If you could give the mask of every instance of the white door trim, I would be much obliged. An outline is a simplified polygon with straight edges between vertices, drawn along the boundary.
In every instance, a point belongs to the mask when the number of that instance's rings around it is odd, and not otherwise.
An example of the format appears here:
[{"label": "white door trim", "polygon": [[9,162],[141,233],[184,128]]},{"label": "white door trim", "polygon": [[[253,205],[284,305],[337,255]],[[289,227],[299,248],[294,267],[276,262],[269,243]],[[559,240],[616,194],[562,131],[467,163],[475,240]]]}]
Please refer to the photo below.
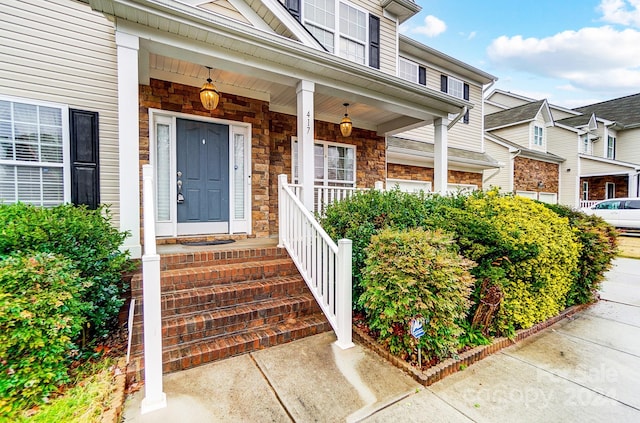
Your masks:
[{"label": "white door trim", "polygon": [[[251,124],[233,121],[149,108],[149,161],[154,171],[154,186],[156,190],[156,234],[160,237],[175,237],[185,234],[179,227],[177,220],[177,204],[175,200],[177,196],[176,179],[176,141],[177,137],[176,128],[176,122],[177,118],[189,120],[220,124],[229,126],[229,223],[222,226],[203,223],[196,232],[202,231],[202,235],[215,234],[223,234],[244,233],[251,234],[251,209],[252,205],[251,182]],[[157,172],[157,151],[156,124],[163,124],[170,125],[170,158],[169,199],[169,220],[158,221],[157,198],[158,177]],[[244,218],[235,218],[234,163],[233,151],[235,135],[242,135],[244,139],[244,146],[245,176],[246,180],[244,196]],[[193,230],[188,230],[188,234],[193,234]]]}]

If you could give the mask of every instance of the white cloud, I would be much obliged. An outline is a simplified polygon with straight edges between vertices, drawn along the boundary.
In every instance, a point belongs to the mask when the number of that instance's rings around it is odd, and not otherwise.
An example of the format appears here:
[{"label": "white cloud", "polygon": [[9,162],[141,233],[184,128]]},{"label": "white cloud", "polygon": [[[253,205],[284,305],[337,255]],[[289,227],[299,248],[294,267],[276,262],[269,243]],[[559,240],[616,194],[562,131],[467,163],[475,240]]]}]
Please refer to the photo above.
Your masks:
[{"label": "white cloud", "polygon": [[[519,35],[511,37],[502,36],[494,40],[487,50],[491,62],[495,65],[547,77],[564,79],[577,88],[599,91],[604,90],[637,90],[640,85],[640,54],[631,54],[637,52],[640,45],[640,31],[629,29],[620,31],[608,26],[597,28],[590,27],[574,31],[565,31],[546,38],[524,38]],[[628,0],[639,4],[640,0]]]},{"label": "white cloud", "polygon": [[476,31],[471,31],[473,32],[470,32],[467,38],[469,40],[470,40],[476,37],[477,33]]},{"label": "white cloud", "polygon": [[424,35],[428,37],[433,37],[437,36],[446,31],[447,27],[446,23],[438,18],[432,15],[427,15],[424,20],[424,25],[412,29],[412,32]]},{"label": "white cloud", "polygon": [[602,0],[597,9],[603,13],[602,20],[609,23],[631,26],[640,27],[640,0]]}]

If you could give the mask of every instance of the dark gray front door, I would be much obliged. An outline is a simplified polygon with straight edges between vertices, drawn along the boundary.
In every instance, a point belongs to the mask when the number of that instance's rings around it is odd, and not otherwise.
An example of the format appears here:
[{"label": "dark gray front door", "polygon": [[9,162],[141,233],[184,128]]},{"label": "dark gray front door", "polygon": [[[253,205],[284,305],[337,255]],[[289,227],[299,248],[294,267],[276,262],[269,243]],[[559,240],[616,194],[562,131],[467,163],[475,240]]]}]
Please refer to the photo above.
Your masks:
[{"label": "dark gray front door", "polygon": [[184,201],[178,201],[177,212],[178,224],[184,226],[180,233],[197,233],[224,232],[228,230],[229,212],[229,127],[225,125],[177,119],[177,165],[179,189],[184,197]]}]

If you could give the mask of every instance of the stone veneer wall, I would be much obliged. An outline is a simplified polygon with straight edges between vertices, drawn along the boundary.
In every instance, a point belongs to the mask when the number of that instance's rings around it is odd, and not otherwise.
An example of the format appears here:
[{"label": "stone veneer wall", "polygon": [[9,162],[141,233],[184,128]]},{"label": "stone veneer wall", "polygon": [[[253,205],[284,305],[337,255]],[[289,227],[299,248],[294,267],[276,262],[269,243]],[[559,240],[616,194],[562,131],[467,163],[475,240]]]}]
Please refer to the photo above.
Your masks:
[{"label": "stone veneer wall", "polygon": [[270,193],[269,150],[269,104],[263,101],[222,93],[218,107],[212,111],[204,110],[199,97],[199,88],[166,81],[151,79],[149,85],[139,85],[140,111],[140,174],[143,165],[149,163],[149,108],[222,119],[252,124],[251,140],[252,180],[252,227],[253,235],[260,237],[269,235],[269,197]]},{"label": "stone veneer wall", "polygon": [[[524,191],[558,193],[559,169],[559,164],[547,162],[517,156],[514,160],[514,191]],[[543,188],[538,187],[539,182],[543,182]]]},{"label": "stone veneer wall", "polygon": [[[373,131],[354,128],[350,137],[343,137],[340,132],[338,123],[315,121],[315,139],[352,145],[356,145],[356,183],[358,188],[373,188],[376,181],[385,181],[385,163],[386,159],[385,138],[379,136]],[[270,199],[269,203],[270,207],[270,233],[276,235],[278,230],[277,219],[278,215],[277,176],[283,173],[288,175],[288,180],[291,181],[291,138],[296,135],[296,116],[271,112],[270,117],[270,172],[271,192],[275,193]]]},{"label": "stone veneer wall", "polygon": [[[605,199],[606,193],[606,183],[611,182],[615,184],[615,198],[621,198],[629,196],[628,189],[628,176],[624,175],[610,175],[608,176],[603,176],[583,178],[580,179],[580,191],[582,188],[582,182],[587,181],[589,185],[588,194],[588,200],[601,200]],[[581,191],[580,198],[582,198],[582,191]]]},{"label": "stone veneer wall", "polygon": [[[419,181],[430,182],[433,184],[434,176],[434,169],[424,167],[391,163],[389,163],[387,169],[387,177],[390,179],[395,179]],[[448,170],[448,183],[455,184],[467,184],[476,185],[478,189],[482,189],[482,173],[467,172],[452,170]]]},{"label": "stone veneer wall", "polygon": [[[268,102],[222,93],[218,107],[213,111],[207,111],[202,107],[199,97],[199,88],[161,80],[151,79],[149,85],[139,85],[140,111],[140,168],[149,162],[149,108],[248,123],[252,125],[251,159],[252,163],[252,234],[258,237],[263,237],[277,234],[278,201],[277,196],[277,175],[284,173],[291,176],[291,137],[296,135],[296,116],[270,112]],[[345,138],[340,133],[338,124],[334,123],[315,121],[315,139],[356,145],[356,178],[358,187],[373,187],[375,182],[385,180],[385,162],[386,154],[384,138],[371,131],[354,128],[352,136]],[[140,210],[142,220],[142,206]]]}]

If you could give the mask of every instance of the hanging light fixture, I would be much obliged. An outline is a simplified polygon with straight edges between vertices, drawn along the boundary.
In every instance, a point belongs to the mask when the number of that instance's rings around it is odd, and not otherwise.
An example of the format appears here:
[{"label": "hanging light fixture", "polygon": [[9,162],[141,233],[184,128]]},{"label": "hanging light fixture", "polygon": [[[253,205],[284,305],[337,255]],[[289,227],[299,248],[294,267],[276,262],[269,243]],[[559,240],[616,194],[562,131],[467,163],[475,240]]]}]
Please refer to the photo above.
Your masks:
[{"label": "hanging light fixture", "polygon": [[348,109],[349,103],[344,103],[345,109],[345,114],[340,123],[340,130],[342,134],[344,137],[348,137],[351,135],[352,131],[352,122],[350,118],[348,116]]},{"label": "hanging light fixture", "polygon": [[212,68],[208,66],[205,67],[209,70],[209,75],[207,81],[200,90],[200,96],[201,102],[204,108],[208,110],[213,110],[217,107],[219,100],[220,95],[216,87],[212,82],[210,73]]}]

